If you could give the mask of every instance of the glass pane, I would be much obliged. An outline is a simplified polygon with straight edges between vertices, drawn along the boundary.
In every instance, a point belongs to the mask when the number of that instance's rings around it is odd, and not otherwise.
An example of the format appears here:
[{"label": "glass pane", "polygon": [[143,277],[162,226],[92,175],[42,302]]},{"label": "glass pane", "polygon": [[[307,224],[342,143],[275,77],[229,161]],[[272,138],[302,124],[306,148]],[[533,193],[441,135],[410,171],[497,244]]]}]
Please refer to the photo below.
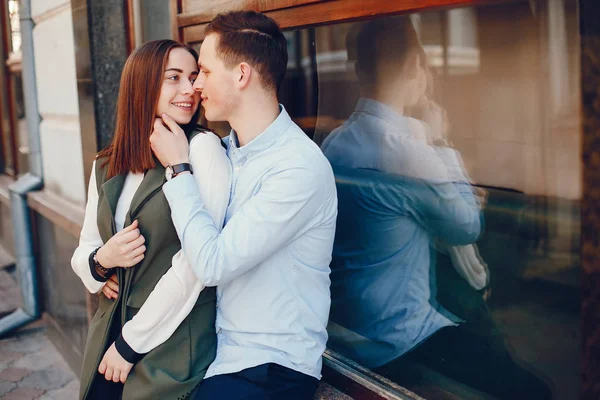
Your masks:
[{"label": "glass pane", "polygon": [[134,25],[136,42],[136,46],[140,45],[148,41],[170,38],[172,34],[171,29],[170,2],[162,0],[133,0],[134,12]]},{"label": "glass pane", "polygon": [[338,223],[331,267],[332,303],[328,347],[427,398],[573,399],[578,397],[579,346],[581,154],[578,15],[575,0],[547,0],[538,2],[515,2],[382,18],[287,32],[292,42],[288,75],[280,93],[282,102],[298,124],[319,144],[335,170],[339,201]]}]

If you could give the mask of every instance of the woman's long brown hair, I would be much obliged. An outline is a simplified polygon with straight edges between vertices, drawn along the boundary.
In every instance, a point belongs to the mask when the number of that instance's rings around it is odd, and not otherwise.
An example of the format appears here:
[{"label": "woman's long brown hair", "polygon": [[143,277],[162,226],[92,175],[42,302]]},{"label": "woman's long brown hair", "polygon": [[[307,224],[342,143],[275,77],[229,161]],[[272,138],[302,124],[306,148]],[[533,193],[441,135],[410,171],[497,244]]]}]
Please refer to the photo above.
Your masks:
[{"label": "woman's long brown hair", "polygon": [[[97,154],[98,161],[103,158],[102,167],[107,166],[107,179],[112,177],[130,172],[140,173],[155,167],[157,162],[151,149],[149,140],[153,127],[165,70],[170,52],[173,48],[182,48],[188,51],[198,60],[198,53],[190,47],[171,40],[159,40],[146,43],[134,50],[125,63],[120,82],[116,113],[116,121],[112,143]],[[200,111],[200,106],[190,122],[182,127],[187,134],[196,127]]]}]

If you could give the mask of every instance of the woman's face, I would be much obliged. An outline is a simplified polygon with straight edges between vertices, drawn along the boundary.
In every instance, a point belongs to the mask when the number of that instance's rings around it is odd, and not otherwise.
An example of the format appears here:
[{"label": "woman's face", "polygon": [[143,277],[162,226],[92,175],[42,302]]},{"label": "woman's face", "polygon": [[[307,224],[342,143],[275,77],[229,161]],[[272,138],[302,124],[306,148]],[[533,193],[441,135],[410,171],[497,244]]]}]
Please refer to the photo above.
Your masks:
[{"label": "woman's face", "polygon": [[199,106],[200,94],[194,91],[193,84],[198,75],[198,69],[196,61],[192,54],[182,48],[175,48],[170,51],[161,89],[156,113],[159,118],[164,112],[172,117],[178,124],[183,125],[189,123],[193,116]]}]

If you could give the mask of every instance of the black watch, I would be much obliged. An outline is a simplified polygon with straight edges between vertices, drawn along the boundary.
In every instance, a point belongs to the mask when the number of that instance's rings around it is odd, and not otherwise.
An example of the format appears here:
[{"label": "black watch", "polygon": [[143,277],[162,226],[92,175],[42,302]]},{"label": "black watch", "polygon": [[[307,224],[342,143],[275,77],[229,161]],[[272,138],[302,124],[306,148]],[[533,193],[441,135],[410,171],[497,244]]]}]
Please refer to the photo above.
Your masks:
[{"label": "black watch", "polygon": [[165,170],[165,177],[167,181],[168,181],[175,177],[179,174],[183,172],[188,171],[191,173],[193,173],[192,167],[190,163],[179,163],[181,164],[169,165],[167,166]]}]

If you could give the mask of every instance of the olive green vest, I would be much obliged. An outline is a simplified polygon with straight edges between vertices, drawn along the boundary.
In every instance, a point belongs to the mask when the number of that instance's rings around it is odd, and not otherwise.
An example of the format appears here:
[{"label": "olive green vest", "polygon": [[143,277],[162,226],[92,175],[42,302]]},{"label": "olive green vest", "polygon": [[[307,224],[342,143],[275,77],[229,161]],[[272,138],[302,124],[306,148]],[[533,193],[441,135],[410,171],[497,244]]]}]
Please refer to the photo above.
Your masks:
[{"label": "olive green vest", "polygon": [[[182,248],[171,219],[169,205],[162,191],[164,180],[164,169],[161,165],[147,171],[141,184],[135,194],[125,220],[125,227],[137,219],[140,231],[146,240],[145,258],[136,266],[129,268],[117,268],[119,283],[119,298],[111,301],[101,294],[98,309],[90,324],[81,374],[80,399],[87,399],[94,379],[105,379],[96,372],[105,352],[113,342],[109,340],[110,325],[116,315],[120,315],[121,326],[133,318],[161,278],[171,266],[172,257]],[[124,400],[169,399],[184,399],[202,380],[210,363],[214,360],[217,345],[215,329],[216,305],[215,288],[206,288],[202,291],[194,308],[169,339],[164,343],[148,353],[133,367],[124,385],[123,396]],[[106,169],[100,167],[101,160],[97,160],[95,169],[98,191],[98,229],[105,244],[116,232],[114,217],[117,203],[125,183],[125,174],[106,180]]]}]

